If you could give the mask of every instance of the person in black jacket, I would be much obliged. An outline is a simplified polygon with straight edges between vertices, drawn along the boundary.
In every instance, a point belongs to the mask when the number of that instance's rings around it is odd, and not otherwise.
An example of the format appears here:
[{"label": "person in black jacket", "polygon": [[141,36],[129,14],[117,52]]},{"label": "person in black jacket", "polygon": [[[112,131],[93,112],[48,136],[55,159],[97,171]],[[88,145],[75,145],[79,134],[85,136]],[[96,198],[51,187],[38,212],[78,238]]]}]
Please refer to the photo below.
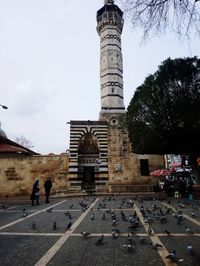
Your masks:
[{"label": "person in black jacket", "polygon": [[36,201],[36,204],[39,205],[39,192],[40,188],[39,181],[38,178],[33,185],[32,192],[30,198],[30,199],[32,202],[32,206],[34,206],[34,202]]},{"label": "person in black jacket", "polygon": [[46,203],[49,203],[49,199],[50,193],[52,187],[52,183],[50,178],[49,178],[45,181],[44,185],[45,191]]}]

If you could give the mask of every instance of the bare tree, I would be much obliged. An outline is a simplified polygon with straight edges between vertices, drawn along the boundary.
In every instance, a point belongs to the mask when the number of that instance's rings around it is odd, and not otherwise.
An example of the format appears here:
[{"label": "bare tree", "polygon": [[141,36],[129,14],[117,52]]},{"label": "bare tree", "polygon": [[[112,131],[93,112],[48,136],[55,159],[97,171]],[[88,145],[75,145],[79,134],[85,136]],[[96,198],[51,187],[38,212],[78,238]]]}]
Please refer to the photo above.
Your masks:
[{"label": "bare tree", "polygon": [[26,136],[21,135],[20,137],[16,137],[15,140],[16,142],[24,147],[29,148],[27,149],[32,149],[34,146],[30,140],[25,137]]},{"label": "bare tree", "polygon": [[139,27],[143,29],[143,34],[145,40],[152,34],[159,35],[166,32],[168,30],[176,31],[174,32],[181,38],[185,37],[190,38],[192,34],[196,34],[200,37],[200,0],[119,0],[122,4],[125,15],[129,17],[134,27]]}]

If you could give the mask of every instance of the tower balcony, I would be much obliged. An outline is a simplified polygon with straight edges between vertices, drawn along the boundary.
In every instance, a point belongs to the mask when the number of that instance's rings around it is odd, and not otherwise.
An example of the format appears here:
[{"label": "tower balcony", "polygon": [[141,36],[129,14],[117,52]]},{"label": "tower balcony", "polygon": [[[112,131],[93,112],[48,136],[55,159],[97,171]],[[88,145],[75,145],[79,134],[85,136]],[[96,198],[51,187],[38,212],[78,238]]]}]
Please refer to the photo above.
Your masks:
[{"label": "tower balcony", "polygon": [[97,12],[97,30],[100,35],[101,29],[108,25],[113,25],[115,26],[122,32],[124,20],[123,17],[123,13],[119,8],[118,6],[114,5],[105,5],[98,11]]}]

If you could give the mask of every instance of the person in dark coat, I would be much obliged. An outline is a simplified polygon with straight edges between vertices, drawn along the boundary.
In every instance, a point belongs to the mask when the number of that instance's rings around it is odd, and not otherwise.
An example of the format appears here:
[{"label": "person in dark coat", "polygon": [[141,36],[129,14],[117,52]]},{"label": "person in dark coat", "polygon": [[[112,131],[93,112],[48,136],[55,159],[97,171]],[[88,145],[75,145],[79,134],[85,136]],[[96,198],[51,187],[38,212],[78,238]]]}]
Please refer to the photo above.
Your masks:
[{"label": "person in dark coat", "polygon": [[49,203],[49,199],[50,193],[52,187],[52,183],[50,178],[49,178],[45,181],[44,185],[45,191],[46,203]]},{"label": "person in dark coat", "polygon": [[37,179],[33,185],[32,192],[30,199],[31,201],[32,199],[32,205],[33,207],[36,200],[36,204],[39,205],[39,192],[40,188],[39,184],[39,180]]}]

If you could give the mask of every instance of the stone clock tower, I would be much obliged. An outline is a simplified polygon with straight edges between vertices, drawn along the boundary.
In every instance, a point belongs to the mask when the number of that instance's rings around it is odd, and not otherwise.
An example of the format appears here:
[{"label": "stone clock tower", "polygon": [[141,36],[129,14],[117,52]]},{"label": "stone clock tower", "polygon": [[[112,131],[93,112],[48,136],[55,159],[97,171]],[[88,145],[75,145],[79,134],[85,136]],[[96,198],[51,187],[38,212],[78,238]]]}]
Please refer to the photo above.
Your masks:
[{"label": "stone clock tower", "polygon": [[100,37],[100,72],[101,94],[101,103],[100,120],[105,120],[114,126],[115,125],[117,126],[121,118],[125,117],[125,110],[123,92],[123,67],[121,45],[121,35],[123,27],[123,13],[117,5],[115,5],[113,0],[105,0],[104,5],[101,9],[97,11],[97,31]]}]

